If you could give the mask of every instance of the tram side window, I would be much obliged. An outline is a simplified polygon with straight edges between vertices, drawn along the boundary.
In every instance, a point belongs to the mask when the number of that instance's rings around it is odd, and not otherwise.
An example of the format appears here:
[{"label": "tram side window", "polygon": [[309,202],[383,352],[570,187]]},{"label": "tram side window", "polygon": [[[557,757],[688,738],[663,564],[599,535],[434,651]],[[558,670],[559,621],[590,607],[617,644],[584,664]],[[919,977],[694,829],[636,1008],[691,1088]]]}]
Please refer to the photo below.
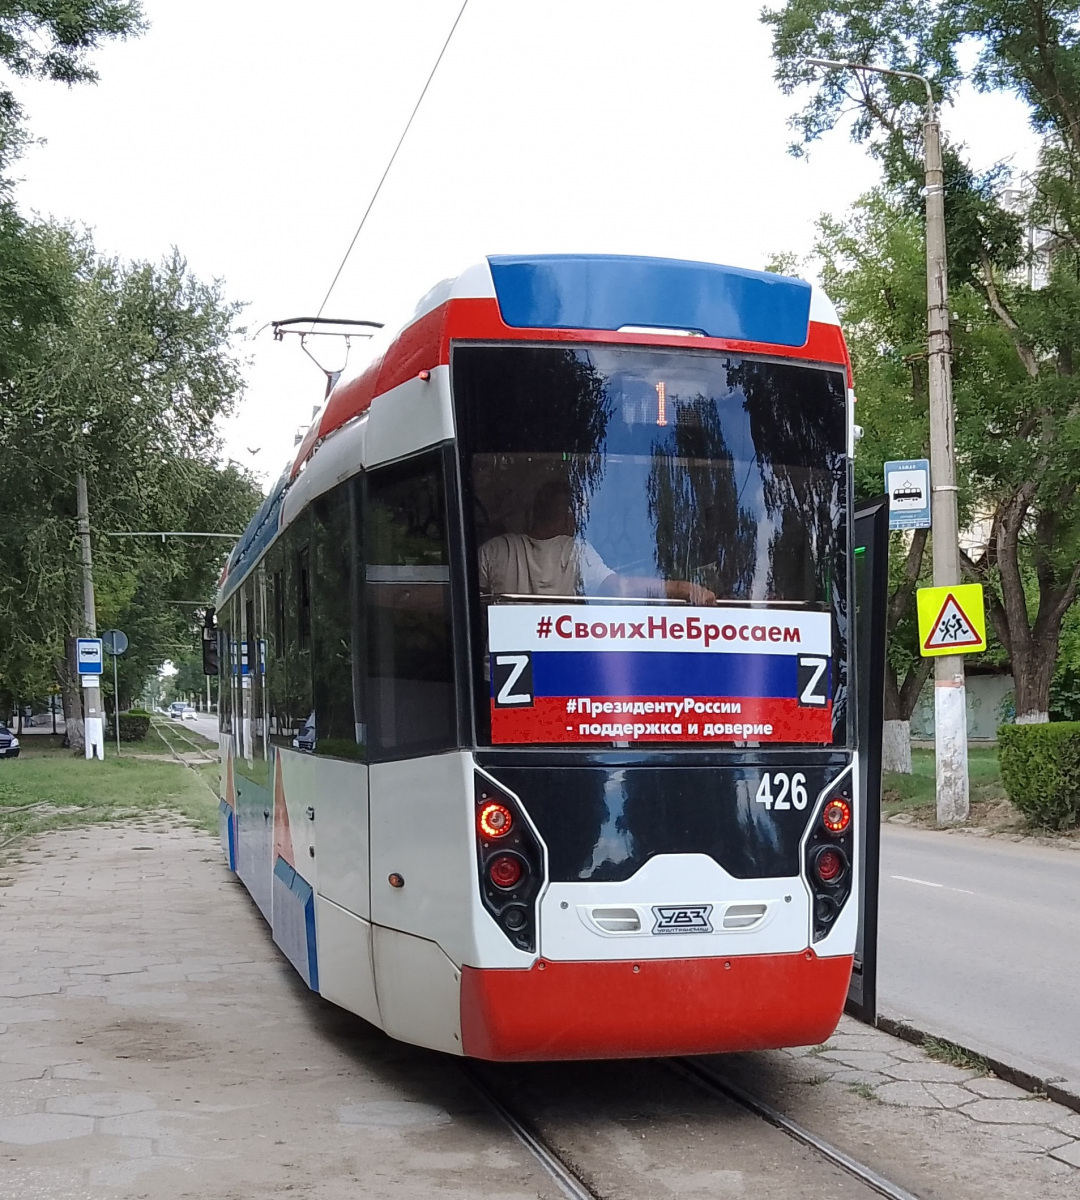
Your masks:
[{"label": "tram side window", "polygon": [[456,743],[455,703],[445,493],[441,458],[430,454],[411,461],[373,470],[367,474],[364,550],[366,564],[366,612],[368,623],[368,716],[372,752],[383,759],[447,748]]},{"label": "tram side window", "polygon": [[217,614],[218,627],[219,673],[217,679],[219,719],[220,732],[228,734],[232,732],[232,674],[231,641],[233,635],[231,629],[231,606],[227,604],[220,608]]},{"label": "tram side window", "polygon": [[310,560],[309,540],[310,512],[305,510],[291,525],[282,539],[285,568],[284,655],[286,695],[281,722],[280,742],[295,749],[312,751],[314,739],[314,707],[312,690]]},{"label": "tram side window", "polygon": [[318,753],[336,757],[363,758],[363,729],[359,696],[354,694],[353,632],[356,604],[353,578],[357,544],[353,481],[348,481],[316,499],[312,507],[311,603],[313,608],[312,649],[315,725],[314,749]]},{"label": "tram side window", "polygon": [[265,675],[268,733],[270,745],[289,744],[283,737],[283,731],[286,727],[287,688],[285,670],[285,576],[281,546],[277,543],[268,553],[265,562],[269,610],[267,624],[267,642],[265,656]]}]

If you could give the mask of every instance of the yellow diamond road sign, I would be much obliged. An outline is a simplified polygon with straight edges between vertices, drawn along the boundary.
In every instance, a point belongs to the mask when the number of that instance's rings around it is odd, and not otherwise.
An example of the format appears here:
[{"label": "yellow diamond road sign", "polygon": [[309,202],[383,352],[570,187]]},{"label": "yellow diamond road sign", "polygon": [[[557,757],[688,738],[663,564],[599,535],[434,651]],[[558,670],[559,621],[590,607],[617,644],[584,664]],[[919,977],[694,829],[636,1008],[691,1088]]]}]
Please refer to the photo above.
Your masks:
[{"label": "yellow diamond road sign", "polygon": [[932,587],[917,589],[917,603],[920,645],[922,657],[976,652],[986,650],[986,632],[983,589],[981,584],[966,584],[947,587]]}]

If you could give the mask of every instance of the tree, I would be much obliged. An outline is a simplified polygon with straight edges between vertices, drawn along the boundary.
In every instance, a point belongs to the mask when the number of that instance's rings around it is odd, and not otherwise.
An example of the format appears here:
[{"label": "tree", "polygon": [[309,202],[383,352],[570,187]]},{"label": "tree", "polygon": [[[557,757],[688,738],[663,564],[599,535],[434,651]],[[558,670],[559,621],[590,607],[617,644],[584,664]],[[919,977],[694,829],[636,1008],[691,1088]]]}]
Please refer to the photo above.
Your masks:
[{"label": "tree", "polygon": [[55,262],[67,261],[65,320],[40,328],[33,358],[20,363],[0,392],[0,508],[14,516],[0,528],[0,548],[10,569],[0,581],[0,618],[21,642],[50,647],[74,744],[81,742],[81,691],[67,648],[82,628],[81,585],[74,535],[76,474],[87,475],[102,625],[144,622],[139,638],[144,670],[159,664],[186,641],[191,614],[174,600],[209,600],[226,543],[177,540],[165,544],[101,537],[104,532],[138,529],[192,529],[234,533],[243,527],[261,496],[250,476],[218,462],[217,418],[229,412],[241,390],[240,367],[232,347],[239,307],[225,299],[219,285],[197,281],[176,252],[159,265],[99,258],[88,236],[55,227],[47,232]]},{"label": "tree", "polygon": [[[763,17],[773,28],[778,80],[788,93],[805,82],[815,84],[811,100],[793,120],[802,149],[835,125],[848,104],[855,110],[852,134],[881,159],[887,188],[917,213],[916,192],[922,181],[918,141],[924,100],[919,82],[833,70],[822,78],[803,61],[807,55],[870,62],[930,76],[939,100],[947,103],[964,77],[956,53],[962,41],[975,42],[978,56],[969,76],[979,88],[1012,91],[1029,105],[1033,126],[1045,139],[1031,210],[1018,216],[1001,203],[1002,174],[976,178],[954,148],[947,148],[946,213],[953,299],[969,286],[983,309],[971,318],[984,343],[969,365],[969,437],[957,456],[968,454],[974,501],[991,528],[984,551],[963,560],[967,575],[987,585],[989,617],[1010,658],[1016,685],[1017,721],[1045,721],[1063,619],[1080,592],[1080,406],[1074,365],[1080,341],[1080,202],[1076,189],[1080,168],[1080,5],[1026,0],[790,0]],[[1047,223],[1056,233],[1047,287],[1032,289],[1016,269],[1022,261],[1022,221]]]}]

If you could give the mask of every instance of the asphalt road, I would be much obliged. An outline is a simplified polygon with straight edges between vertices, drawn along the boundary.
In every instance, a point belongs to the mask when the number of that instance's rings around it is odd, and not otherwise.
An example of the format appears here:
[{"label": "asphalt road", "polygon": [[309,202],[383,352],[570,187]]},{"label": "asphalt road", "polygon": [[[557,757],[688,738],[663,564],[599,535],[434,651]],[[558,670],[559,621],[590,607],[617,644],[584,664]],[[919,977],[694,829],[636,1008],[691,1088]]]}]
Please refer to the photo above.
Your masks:
[{"label": "asphalt road", "polygon": [[217,716],[212,714],[208,715],[199,713],[195,721],[182,722],[185,728],[193,728],[196,732],[218,744],[219,740],[218,721]]},{"label": "asphalt road", "polygon": [[1012,1065],[1019,1058],[1042,1069],[1045,1075],[1080,1081],[1080,852],[887,826],[883,828],[878,1006],[888,1014],[910,1018],[916,1025],[966,1045],[977,1043]]}]

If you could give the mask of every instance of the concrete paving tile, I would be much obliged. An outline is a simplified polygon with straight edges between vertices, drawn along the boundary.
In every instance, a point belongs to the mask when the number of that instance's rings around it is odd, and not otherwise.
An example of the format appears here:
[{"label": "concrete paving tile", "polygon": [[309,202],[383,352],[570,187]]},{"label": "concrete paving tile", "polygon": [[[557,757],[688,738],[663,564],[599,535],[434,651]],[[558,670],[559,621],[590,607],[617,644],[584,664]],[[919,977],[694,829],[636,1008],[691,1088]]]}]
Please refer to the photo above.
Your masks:
[{"label": "concrete paving tile", "polygon": [[983,1099],[975,1101],[964,1108],[964,1114],[977,1121],[996,1124],[1020,1124],[1043,1123],[1045,1117],[1051,1115],[1042,1107],[1046,1102],[1030,1096],[1027,1100],[1003,1099]]},{"label": "concrete paving tile", "polygon": [[1018,1126],[1008,1129],[1008,1138],[1043,1151],[1049,1150],[1076,1140],[1050,1127],[1039,1125],[1030,1126]]},{"label": "concrete paving tile", "polygon": [[14,1063],[0,1063],[0,1084],[42,1078],[46,1067]]},{"label": "concrete paving tile", "polygon": [[971,1102],[973,1098],[972,1093],[962,1086],[953,1083],[943,1082],[925,1081],[926,1090],[940,1102],[944,1108],[951,1109],[958,1108]]},{"label": "concrete paving tile", "polygon": [[901,1080],[934,1083],[964,1084],[975,1076],[975,1072],[962,1070],[948,1064],[927,1060],[922,1062],[895,1063],[888,1072],[894,1079]]},{"label": "concrete paving tile", "polygon": [[1073,1167],[1080,1169],[1080,1142],[1074,1141],[1062,1146],[1048,1151],[1052,1157]]},{"label": "concrete paving tile", "polygon": [[45,1103],[46,1112],[80,1115],[95,1117],[117,1117],[157,1109],[157,1103],[153,1098],[144,1094],[124,1092],[100,1092],[50,1099]]},{"label": "concrete paving tile", "polygon": [[994,1077],[975,1077],[968,1081],[966,1085],[970,1090],[987,1099],[1023,1099],[1029,1097],[1030,1093],[1007,1081]]},{"label": "concrete paving tile", "polygon": [[38,1007],[20,1006],[0,1007],[0,1024],[25,1024],[56,1019],[56,1013],[51,1009]]},{"label": "concrete paving tile", "polygon": [[104,1073],[87,1063],[74,1062],[57,1066],[52,1069],[52,1076],[56,1079],[87,1081],[100,1081],[105,1078]]},{"label": "concrete paving tile", "polygon": [[43,982],[36,983],[31,982],[0,986],[0,998],[23,998],[58,994],[61,990],[59,984],[53,985]]},{"label": "concrete paving tile", "polygon": [[890,1056],[881,1052],[829,1050],[821,1054],[820,1058],[837,1062],[846,1067],[859,1070],[874,1071],[888,1073],[894,1064]]},{"label": "concrete paving tile", "polygon": [[94,1124],[93,1119],[83,1116],[40,1113],[33,1113],[0,1121],[0,1141],[20,1145],[34,1145],[86,1136],[93,1134]]},{"label": "concrete paving tile", "polygon": [[340,1124],[350,1126],[379,1127],[403,1127],[440,1125],[451,1123],[450,1114],[444,1109],[435,1105],[413,1101],[385,1100],[342,1106],[337,1110]]},{"label": "concrete paving tile", "polygon": [[188,997],[186,992],[148,989],[144,991],[127,991],[108,995],[108,1003],[126,1007],[154,1007],[184,1005],[188,1005]]},{"label": "concrete paving tile", "polygon": [[842,1069],[832,1074],[831,1079],[835,1082],[847,1084],[863,1084],[874,1087],[891,1082],[889,1077],[881,1073],[855,1070],[851,1069]]},{"label": "concrete paving tile", "polygon": [[99,1121],[99,1132],[107,1135],[125,1137],[140,1137],[155,1140],[173,1133],[178,1124],[190,1122],[196,1119],[185,1113],[165,1112],[159,1109],[141,1111],[119,1116],[105,1117]]},{"label": "concrete paving tile", "polygon": [[1054,1106],[1057,1110],[1050,1119],[1049,1124],[1059,1131],[1076,1139],[1080,1139],[1080,1113],[1069,1111],[1060,1106]]},{"label": "concrete paving tile", "polygon": [[879,1099],[886,1103],[903,1107],[933,1109],[939,1109],[944,1107],[927,1089],[921,1082],[894,1082],[875,1089]]}]

